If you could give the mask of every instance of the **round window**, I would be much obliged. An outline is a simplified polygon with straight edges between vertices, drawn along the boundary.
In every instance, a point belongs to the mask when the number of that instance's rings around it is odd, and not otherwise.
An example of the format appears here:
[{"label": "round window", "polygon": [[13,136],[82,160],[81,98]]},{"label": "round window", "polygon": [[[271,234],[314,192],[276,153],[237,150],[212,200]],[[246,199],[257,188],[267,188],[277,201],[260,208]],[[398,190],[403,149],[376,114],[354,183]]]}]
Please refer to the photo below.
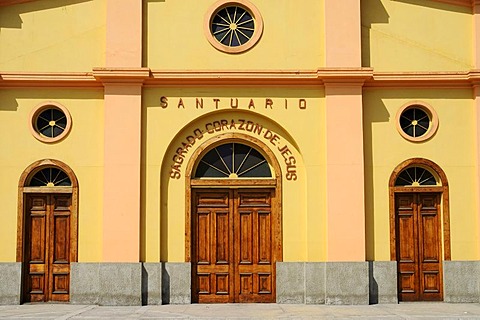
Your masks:
[{"label": "round window", "polygon": [[237,53],[246,51],[256,44],[260,37],[263,31],[263,22],[260,14],[253,4],[245,0],[237,0],[235,1],[220,1],[213,5],[207,13],[205,19],[205,24],[204,28],[208,41],[218,50],[229,53]]},{"label": "round window", "polygon": [[396,119],[397,129],[399,132],[405,139],[416,142],[427,140],[436,132],[438,125],[438,118],[436,113],[432,107],[424,103],[414,102],[416,103],[410,103],[405,105],[398,111]]},{"label": "round window", "polygon": [[43,142],[53,142],[63,139],[68,133],[71,126],[71,118],[67,109],[63,106],[54,102],[49,102],[41,104],[34,109],[30,117],[32,133],[34,137]]}]

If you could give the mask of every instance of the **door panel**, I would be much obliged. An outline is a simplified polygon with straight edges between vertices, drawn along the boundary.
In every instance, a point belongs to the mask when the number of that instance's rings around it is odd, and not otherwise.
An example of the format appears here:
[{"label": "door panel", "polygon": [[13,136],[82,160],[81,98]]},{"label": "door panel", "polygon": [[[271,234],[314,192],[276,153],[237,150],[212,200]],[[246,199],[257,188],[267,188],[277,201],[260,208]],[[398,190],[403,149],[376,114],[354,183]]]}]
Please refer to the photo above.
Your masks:
[{"label": "door panel", "polygon": [[395,199],[396,209],[396,235],[398,278],[399,301],[439,301],[443,300],[442,293],[441,246],[439,208],[440,198],[439,194],[397,194]]},{"label": "door panel", "polygon": [[25,300],[34,302],[49,301],[69,301],[70,265],[70,226],[71,204],[71,195],[42,195],[26,195],[25,234],[25,280],[24,292]]},{"label": "door panel", "polygon": [[194,284],[193,291],[193,301],[200,302],[275,302],[274,276],[275,265],[272,260],[273,240],[271,205],[273,190],[193,190],[192,216],[192,255]]},{"label": "door panel", "polygon": [[233,257],[230,230],[232,223],[232,219],[230,199],[230,191],[225,191],[221,192],[216,192],[194,193],[193,220],[193,228],[192,232],[194,251],[193,249],[194,266],[193,270],[196,274],[193,283],[193,289],[197,294],[192,297],[194,302],[206,303],[215,302],[229,302],[233,296],[233,292],[231,292],[231,277],[230,273]]}]

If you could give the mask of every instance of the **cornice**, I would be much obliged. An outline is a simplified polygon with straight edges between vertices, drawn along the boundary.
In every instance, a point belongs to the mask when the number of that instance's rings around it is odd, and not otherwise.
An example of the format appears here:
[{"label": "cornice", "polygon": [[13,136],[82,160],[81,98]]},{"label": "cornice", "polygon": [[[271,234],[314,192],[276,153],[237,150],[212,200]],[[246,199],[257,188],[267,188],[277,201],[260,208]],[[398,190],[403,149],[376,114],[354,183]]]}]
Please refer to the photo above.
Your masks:
[{"label": "cornice", "polygon": [[442,3],[467,7],[469,7],[471,8],[476,0],[433,0],[431,1]]},{"label": "cornice", "polygon": [[0,72],[0,88],[3,87],[100,87],[103,85],[95,80],[91,72],[83,73],[69,73],[63,72],[59,73],[49,72]]},{"label": "cornice", "polygon": [[101,67],[103,68],[94,68],[92,73],[93,77],[99,81],[105,84],[106,83],[112,84],[113,83],[118,84],[122,83],[129,84],[138,83],[142,84],[144,81],[150,77],[150,68],[107,68]]},{"label": "cornice", "polygon": [[470,88],[480,80],[480,74],[478,70],[470,70],[472,71],[460,72],[374,72],[372,79],[366,80],[364,87],[383,87],[418,88]]},{"label": "cornice", "polygon": [[24,3],[36,1],[38,0],[0,0],[0,7],[5,6]]},{"label": "cornice", "polygon": [[241,71],[233,70],[220,71],[216,70],[184,71],[180,70],[163,71],[146,68],[94,68],[92,72],[79,73],[31,72],[0,72],[0,88],[19,87],[27,88],[32,87],[74,87],[78,88],[101,87],[111,84],[126,85],[142,85],[148,87],[177,86],[232,86],[236,85],[247,86],[275,86],[279,85],[292,86],[312,85],[317,86],[362,86],[366,88],[470,88],[480,86],[480,70],[474,70],[459,72],[376,72],[369,68],[323,68],[315,70],[245,70]]},{"label": "cornice", "polygon": [[214,70],[188,71],[173,70],[167,71],[151,70],[152,77],[145,81],[145,86],[200,85],[324,85],[325,82],[338,83],[342,82],[357,83],[362,83],[367,79],[372,77],[372,69],[366,68],[348,68],[338,69],[325,68],[316,70],[230,70],[218,71]]}]

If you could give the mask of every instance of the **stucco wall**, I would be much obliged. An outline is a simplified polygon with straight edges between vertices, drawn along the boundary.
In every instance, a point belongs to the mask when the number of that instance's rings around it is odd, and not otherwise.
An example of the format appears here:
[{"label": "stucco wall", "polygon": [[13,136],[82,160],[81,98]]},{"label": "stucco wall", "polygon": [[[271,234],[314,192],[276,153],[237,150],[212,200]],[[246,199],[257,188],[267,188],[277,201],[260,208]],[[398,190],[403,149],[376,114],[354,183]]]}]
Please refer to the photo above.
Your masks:
[{"label": "stucco wall", "polygon": [[[4,151],[0,152],[0,197],[2,204],[2,219],[0,225],[0,262],[15,262],[17,221],[18,187],[19,179],[24,170],[35,161],[43,159],[54,159],[62,161],[73,170],[79,182],[79,261],[98,261],[101,257],[101,240],[103,173],[103,92],[99,90],[35,89],[1,89],[0,94],[0,117],[5,123],[0,129],[0,149]],[[37,105],[47,101],[54,101],[61,104],[68,109],[72,118],[72,127],[70,133],[62,141],[54,143],[44,143],[37,140],[30,132],[30,113]]]},{"label": "stucco wall", "polygon": [[[419,157],[433,161],[443,169],[449,182],[450,196],[451,251],[453,260],[465,260],[478,259],[478,251],[476,187],[476,174],[475,139],[475,111],[470,89],[445,89],[441,90],[425,89],[366,89],[364,93],[364,116],[366,199],[367,235],[367,260],[390,260],[389,209],[388,185],[390,176],[397,165],[410,158]],[[410,101],[422,101],[431,105],[438,114],[439,124],[437,132],[430,140],[423,142],[411,142],[403,138],[396,129],[396,115],[399,108]]]},{"label": "stucco wall", "polygon": [[0,8],[0,65],[1,71],[60,72],[86,72],[97,66],[103,66],[105,62],[105,27],[106,7],[105,0],[86,1],[82,0],[46,0],[8,6]]}]

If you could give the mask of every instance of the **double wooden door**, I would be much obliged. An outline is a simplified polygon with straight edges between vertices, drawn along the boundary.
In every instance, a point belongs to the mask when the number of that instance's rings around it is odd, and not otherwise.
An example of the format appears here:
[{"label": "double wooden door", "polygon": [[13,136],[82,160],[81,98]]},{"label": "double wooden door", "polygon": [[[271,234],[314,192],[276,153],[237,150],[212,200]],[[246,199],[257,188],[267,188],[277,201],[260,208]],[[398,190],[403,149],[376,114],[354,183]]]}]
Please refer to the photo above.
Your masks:
[{"label": "double wooden door", "polygon": [[399,299],[401,301],[443,301],[443,292],[442,271],[440,202],[441,194],[435,193],[406,193],[404,194],[396,194],[395,200],[396,208],[396,245]]},{"label": "double wooden door", "polygon": [[26,194],[25,199],[25,212],[24,271],[24,282],[23,287],[25,302],[69,301],[70,267],[70,226],[72,202],[72,194]]},{"label": "double wooden door", "polygon": [[241,302],[275,302],[275,242],[274,212],[272,204],[274,197],[274,190],[266,189],[255,190],[251,189],[225,190],[214,190],[193,190],[192,198],[192,301],[202,303]]}]

